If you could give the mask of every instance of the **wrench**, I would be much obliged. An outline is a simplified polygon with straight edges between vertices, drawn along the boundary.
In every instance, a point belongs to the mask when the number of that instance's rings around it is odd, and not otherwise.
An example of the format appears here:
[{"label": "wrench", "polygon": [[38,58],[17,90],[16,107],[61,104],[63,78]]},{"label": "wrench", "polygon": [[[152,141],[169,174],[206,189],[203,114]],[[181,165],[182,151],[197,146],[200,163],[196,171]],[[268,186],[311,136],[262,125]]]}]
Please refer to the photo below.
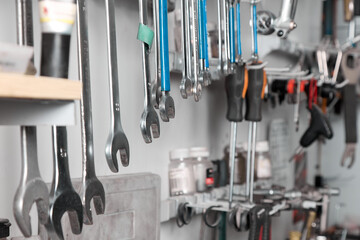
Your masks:
[{"label": "wrench", "polygon": [[170,83],[169,60],[168,37],[168,30],[167,7],[167,0],[159,0],[159,22],[160,30],[159,28],[160,36],[160,52],[161,74],[161,91],[162,93],[159,105],[160,115],[164,122],[168,122],[170,118],[175,118],[175,106],[173,98],[170,95]]},{"label": "wrench", "polygon": [[92,224],[93,222],[90,204],[91,199],[93,199],[95,210],[97,214],[103,214],[105,207],[105,194],[103,186],[96,176],[95,170],[94,155],[93,132],[92,119],[91,96],[90,73],[88,32],[87,19],[87,11],[86,0],[77,0],[77,30],[78,58],[79,78],[82,83],[82,94],[80,103],[81,113],[81,124],[82,146],[83,168],[81,197],[83,206],[84,222],[86,224]]},{"label": "wrench", "polygon": [[54,171],[52,184],[50,194],[49,222],[45,225],[48,231],[49,235],[52,235],[51,240],[56,236],[61,239],[64,239],[62,230],[61,219],[65,212],[68,212],[69,219],[72,231],[75,234],[80,234],[82,230],[83,220],[83,208],[81,200],[79,196],[74,189],[71,182],[68,163],[67,142],[67,132],[66,127],[59,127],[53,126],[52,131],[54,159]]},{"label": "wrench", "polygon": [[[48,219],[49,199],[47,186],[41,178],[37,160],[37,147],[36,128],[28,126],[21,126],[21,137],[22,159],[22,168],[20,184],[15,195],[13,205],[14,216],[21,231],[25,237],[29,237],[32,235],[31,228],[31,222],[29,213],[34,202],[37,205],[38,217],[40,224],[45,224]],[[19,0],[16,2],[17,10],[17,21],[18,43],[20,45],[24,45],[33,46],[33,32],[32,9],[32,1],[27,1]]]},{"label": "wrench", "polygon": [[159,29],[159,12],[158,14],[159,2],[156,0],[152,0],[153,6],[153,14],[154,36],[154,42],[155,42],[154,46],[155,66],[155,79],[152,84],[152,102],[153,106],[157,109],[159,109],[159,105],[161,96],[161,76],[160,59],[160,55],[159,51],[160,47],[159,34],[160,36]]},{"label": "wrench", "polygon": [[207,0],[203,0],[203,5],[202,9],[203,13],[202,15],[203,17],[203,27],[204,35],[203,33],[204,41],[203,39],[204,47],[204,52],[205,56],[204,62],[205,66],[203,74],[203,82],[204,86],[207,86],[211,84],[211,75],[209,69],[209,63],[208,44],[208,40],[207,21]]},{"label": "wrench", "polygon": [[191,65],[189,66],[190,59],[189,58],[191,53],[187,52],[190,50],[190,46],[188,46],[189,42],[190,42],[188,38],[190,33],[189,32],[190,27],[188,27],[189,25],[189,20],[188,16],[189,8],[188,0],[183,0],[181,1],[182,23],[182,44],[183,44],[182,48],[183,62],[184,60],[182,75],[182,80],[180,86],[180,91],[181,95],[185,100],[190,94],[191,96],[191,80],[189,74],[191,71]]},{"label": "wrench", "polygon": [[[141,117],[140,123],[140,127],[145,143],[152,143],[151,130],[154,138],[158,138],[160,135],[160,128],[159,119],[157,114],[152,104],[151,97],[151,84],[149,63],[149,59],[151,43],[150,43],[145,39],[142,40],[138,35],[139,40],[143,41],[142,46],[142,60],[143,68],[144,90],[145,95],[144,104],[144,110]],[[139,19],[140,17],[139,34],[141,28],[142,28],[148,31],[152,31],[146,26],[148,17],[147,8],[147,0],[139,0]]]},{"label": "wrench", "polygon": [[193,69],[193,73],[192,92],[194,96],[196,102],[200,101],[202,88],[200,83],[198,73],[199,75],[199,60],[198,55],[199,53],[198,36],[197,12],[198,12],[197,6],[199,6],[194,2],[197,0],[190,0],[191,2],[191,11],[190,15],[191,23],[191,39],[192,47]]},{"label": "wrench", "polygon": [[342,69],[346,78],[350,82],[343,88],[343,92],[345,111],[345,129],[346,143],[346,147],[341,160],[341,165],[344,166],[347,159],[350,158],[350,162],[347,168],[351,168],[355,161],[355,152],[357,140],[357,102],[356,85],[358,81],[360,74],[360,52],[355,48],[353,48],[344,53],[341,64]]},{"label": "wrench", "polygon": [[111,116],[111,126],[105,149],[105,153],[108,164],[110,168],[113,172],[118,172],[117,154],[119,151],[122,164],[125,167],[129,165],[129,159],[130,155],[129,146],[128,140],[122,128],[121,122],[120,111],[120,105],[119,82],[118,77],[117,56],[116,37],[115,14],[115,7],[114,0],[105,0],[106,19],[107,37],[108,63],[109,80],[110,90]]}]

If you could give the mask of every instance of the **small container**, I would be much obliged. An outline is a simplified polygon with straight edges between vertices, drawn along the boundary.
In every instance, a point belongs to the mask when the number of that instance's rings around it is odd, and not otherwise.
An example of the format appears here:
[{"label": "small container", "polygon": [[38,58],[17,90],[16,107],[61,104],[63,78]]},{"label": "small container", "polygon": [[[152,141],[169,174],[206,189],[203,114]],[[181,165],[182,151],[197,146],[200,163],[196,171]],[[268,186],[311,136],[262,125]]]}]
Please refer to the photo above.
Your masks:
[{"label": "small container", "polygon": [[272,168],[270,154],[269,149],[269,145],[268,141],[262,141],[256,143],[256,167],[257,179],[260,180],[266,180],[271,179],[272,175]]},{"label": "small container", "polygon": [[170,152],[170,157],[169,170],[168,175],[169,173],[169,186],[170,196],[187,195],[194,194],[196,191],[194,176],[193,165],[192,161],[189,155],[189,149],[177,149]]},{"label": "small container", "polygon": [[214,168],[213,164],[209,159],[209,152],[207,148],[205,147],[196,147],[190,149],[190,156],[192,160],[193,164],[195,181],[196,183],[196,191],[199,192],[204,192],[210,190],[214,187]]},{"label": "small container", "polygon": [[10,234],[10,228],[11,224],[8,219],[0,219],[0,240],[4,240],[8,239],[8,238]]},{"label": "small container", "polygon": [[[234,184],[244,184],[246,181],[246,152],[243,147],[242,145],[238,145],[237,147],[236,145],[235,155]],[[230,161],[229,150],[229,146],[227,146],[224,151],[225,156],[224,158],[227,164],[228,168],[228,178],[230,179],[231,170]],[[230,182],[229,179],[228,182]]]}]

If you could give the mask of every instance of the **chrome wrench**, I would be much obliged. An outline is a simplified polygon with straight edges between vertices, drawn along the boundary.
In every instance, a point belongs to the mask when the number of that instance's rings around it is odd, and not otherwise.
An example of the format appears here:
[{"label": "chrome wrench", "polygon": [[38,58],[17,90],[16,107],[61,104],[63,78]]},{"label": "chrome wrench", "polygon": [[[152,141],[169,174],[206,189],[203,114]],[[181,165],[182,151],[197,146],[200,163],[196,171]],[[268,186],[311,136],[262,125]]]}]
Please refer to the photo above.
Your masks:
[{"label": "chrome wrench", "polygon": [[199,55],[198,34],[198,27],[197,20],[198,22],[197,16],[198,8],[197,10],[198,5],[195,2],[199,0],[190,0],[191,2],[191,10],[190,14],[191,24],[191,34],[192,52],[193,70],[192,74],[193,78],[192,88],[192,92],[194,96],[196,102],[200,101],[202,88],[200,83],[198,73],[199,75]]},{"label": "chrome wrench", "polygon": [[103,214],[105,209],[105,192],[102,184],[96,176],[95,170],[94,155],[93,132],[92,116],[91,97],[90,71],[89,52],[88,28],[87,23],[87,11],[86,0],[77,0],[77,32],[78,58],[79,78],[82,83],[82,92],[80,104],[81,114],[82,158],[83,156],[83,167],[81,197],[83,206],[84,220],[84,224],[92,224],[93,222],[90,204],[91,199],[93,199],[95,210],[97,214]]},{"label": "chrome wrench", "polygon": [[155,78],[152,84],[152,102],[153,106],[157,109],[159,109],[159,105],[161,96],[161,78],[160,57],[160,52],[159,54],[160,47],[159,34],[160,36],[159,29],[159,11],[158,13],[159,6],[159,2],[156,0],[152,0],[153,6],[153,15],[154,37],[154,42],[155,42],[154,46],[155,66]]},{"label": "chrome wrench", "polygon": [[188,0],[182,0],[181,2],[182,24],[182,49],[183,61],[182,80],[180,86],[180,91],[181,95],[184,99],[188,99],[186,98],[191,95],[191,78],[190,80],[191,64],[189,67],[189,62],[191,62],[191,59],[189,59],[191,52],[189,53],[190,48],[189,44],[190,42],[188,38],[190,33],[189,20],[189,7]]},{"label": "chrome wrench", "polygon": [[160,114],[161,118],[164,122],[168,122],[170,118],[175,118],[175,106],[173,98],[170,95],[170,83],[169,60],[168,35],[167,5],[167,0],[159,0],[159,26],[160,26],[159,30],[160,34],[159,37],[160,45],[160,52],[161,74],[161,91],[162,93],[159,105]]},{"label": "chrome wrench", "polygon": [[[160,135],[160,128],[159,119],[157,114],[152,104],[151,95],[151,84],[149,63],[149,59],[151,44],[148,39],[141,39],[140,35],[138,35],[138,39],[142,42],[142,60],[143,68],[144,90],[144,96],[145,94],[144,103],[144,110],[141,117],[140,123],[140,127],[145,143],[152,143],[151,131],[152,129],[152,134],[154,138],[158,138]],[[148,17],[147,8],[147,0],[139,0],[139,16],[140,20],[139,29],[139,34],[141,29],[145,29],[142,31],[152,31],[146,26]]]},{"label": "chrome wrench", "polygon": [[121,124],[120,109],[120,105],[119,82],[118,77],[117,56],[116,37],[115,14],[115,7],[114,0],[105,0],[106,21],[107,37],[108,63],[108,69],[110,90],[111,116],[111,123],[110,132],[107,141],[105,149],[105,153],[108,164],[110,168],[113,172],[118,172],[117,154],[119,151],[122,164],[125,167],[129,165],[129,159],[130,155],[129,146],[128,140],[124,132]]},{"label": "chrome wrench", "polygon": [[[21,231],[26,238],[32,236],[30,215],[29,213],[34,202],[37,206],[39,223],[44,224],[48,221],[49,199],[49,194],[47,186],[41,177],[38,165],[36,127],[30,126],[21,126],[21,138],[22,160],[22,168],[20,184],[15,194],[13,205],[13,210],[15,219]],[[33,29],[32,2],[24,0],[16,0],[17,14],[17,24],[18,44],[21,45],[33,46]]]}]

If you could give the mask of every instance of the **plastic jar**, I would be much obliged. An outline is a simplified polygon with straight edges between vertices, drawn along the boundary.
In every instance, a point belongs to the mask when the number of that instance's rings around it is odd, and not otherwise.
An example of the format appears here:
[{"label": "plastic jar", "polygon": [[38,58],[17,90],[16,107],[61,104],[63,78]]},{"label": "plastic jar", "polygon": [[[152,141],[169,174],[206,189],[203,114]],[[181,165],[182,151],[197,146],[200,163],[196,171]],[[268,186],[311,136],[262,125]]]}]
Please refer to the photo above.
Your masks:
[{"label": "plastic jar", "polygon": [[170,159],[168,174],[169,174],[169,188],[170,196],[187,195],[195,193],[196,189],[194,177],[193,166],[192,160],[190,158],[189,153],[189,149],[177,149],[172,151],[171,151],[169,155]]},{"label": "plastic jar", "polygon": [[205,147],[195,147],[190,149],[190,156],[192,160],[193,164],[194,172],[194,176],[196,184],[196,191],[199,192],[204,192],[209,190],[213,188],[214,186],[214,173],[213,164],[209,159],[209,152],[207,148]]},{"label": "plastic jar", "polygon": [[271,179],[272,175],[272,170],[270,154],[269,149],[269,145],[268,141],[261,141],[256,143],[256,167],[257,179],[260,180],[266,180]]},{"label": "plastic jar", "polygon": [[[237,145],[239,146],[236,146],[234,170],[234,184],[244,184],[246,181],[246,152],[243,147],[242,145]],[[228,168],[228,179],[231,179],[230,178],[231,170],[230,161],[229,150],[229,146],[227,146],[224,151],[225,156],[224,158],[227,164]],[[230,182],[229,180],[227,181]]]}]

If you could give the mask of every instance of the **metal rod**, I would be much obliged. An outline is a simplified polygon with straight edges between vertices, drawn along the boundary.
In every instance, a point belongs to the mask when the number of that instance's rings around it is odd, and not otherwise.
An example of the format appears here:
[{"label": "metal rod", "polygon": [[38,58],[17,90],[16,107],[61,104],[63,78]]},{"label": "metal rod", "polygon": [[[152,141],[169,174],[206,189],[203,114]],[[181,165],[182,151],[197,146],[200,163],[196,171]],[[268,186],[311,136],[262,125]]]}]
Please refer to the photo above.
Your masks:
[{"label": "metal rod", "polygon": [[234,177],[235,171],[235,155],[236,147],[237,129],[237,123],[235,122],[231,122],[230,144],[229,149],[230,167],[230,180],[229,199],[229,208],[231,208],[232,207],[233,195]]},{"label": "metal rod", "polygon": [[223,64],[222,46],[222,32],[221,9],[221,1],[223,0],[218,0],[217,4],[218,10],[217,15],[218,13],[218,52],[219,66],[219,70],[223,71],[223,67],[222,62]]},{"label": "metal rod", "polygon": [[253,197],[254,183],[255,165],[255,161],[256,143],[256,132],[257,124],[256,122],[252,122],[253,127],[252,128],[252,136],[251,153],[251,171],[250,188],[250,199],[249,197],[250,203],[253,203]]},{"label": "metal rod", "polygon": [[250,196],[250,183],[251,163],[251,153],[250,149],[252,141],[252,131],[253,125],[251,121],[249,124],[248,141],[247,157],[246,172],[246,197],[249,198]]}]

